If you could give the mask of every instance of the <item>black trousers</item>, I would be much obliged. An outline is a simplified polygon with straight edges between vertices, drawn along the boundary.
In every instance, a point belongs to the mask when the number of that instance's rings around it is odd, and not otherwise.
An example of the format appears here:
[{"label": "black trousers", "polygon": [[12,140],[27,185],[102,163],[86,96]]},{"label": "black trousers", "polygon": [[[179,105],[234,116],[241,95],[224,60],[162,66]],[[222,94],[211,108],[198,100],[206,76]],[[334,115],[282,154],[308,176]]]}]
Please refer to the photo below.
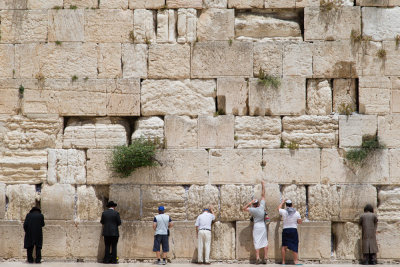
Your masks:
[{"label": "black trousers", "polygon": [[[32,263],[34,262],[33,255],[32,257],[34,246],[27,248],[27,256],[28,262]],[[40,263],[41,261],[41,248],[38,248],[36,245],[36,256],[35,261],[36,263]]]},{"label": "black trousers", "polygon": [[[113,236],[104,236],[105,248],[105,252],[104,263],[116,263],[117,261],[117,245],[119,237]],[[111,251],[110,253],[110,249],[111,247]]]},{"label": "black trousers", "polygon": [[362,262],[364,264],[370,264],[374,265],[377,264],[377,260],[376,253],[365,253],[363,254],[364,258]]}]

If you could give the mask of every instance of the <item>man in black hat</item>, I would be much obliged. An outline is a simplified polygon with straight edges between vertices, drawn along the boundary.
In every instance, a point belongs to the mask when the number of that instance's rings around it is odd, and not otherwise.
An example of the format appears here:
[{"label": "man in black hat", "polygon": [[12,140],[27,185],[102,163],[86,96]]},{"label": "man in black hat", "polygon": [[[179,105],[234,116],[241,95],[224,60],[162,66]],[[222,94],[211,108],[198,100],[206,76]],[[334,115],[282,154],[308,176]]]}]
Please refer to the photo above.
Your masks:
[{"label": "man in black hat", "polygon": [[36,255],[35,262],[40,264],[41,260],[41,251],[43,240],[42,228],[45,224],[44,221],[44,217],[41,213],[41,210],[37,207],[33,207],[30,211],[26,216],[23,226],[25,233],[24,244],[24,248],[27,249],[27,257],[29,264],[34,262],[33,255],[32,257],[34,247],[36,247]]},{"label": "man in black hat", "polygon": [[[111,200],[106,206],[108,209],[102,213],[101,221],[100,221],[103,226],[103,233],[105,245],[105,252],[104,263],[111,263],[115,264],[119,262],[117,262],[117,246],[119,235],[118,226],[121,225],[121,221],[119,213],[114,208],[118,205]],[[110,246],[111,248],[111,254],[110,251]]]}]

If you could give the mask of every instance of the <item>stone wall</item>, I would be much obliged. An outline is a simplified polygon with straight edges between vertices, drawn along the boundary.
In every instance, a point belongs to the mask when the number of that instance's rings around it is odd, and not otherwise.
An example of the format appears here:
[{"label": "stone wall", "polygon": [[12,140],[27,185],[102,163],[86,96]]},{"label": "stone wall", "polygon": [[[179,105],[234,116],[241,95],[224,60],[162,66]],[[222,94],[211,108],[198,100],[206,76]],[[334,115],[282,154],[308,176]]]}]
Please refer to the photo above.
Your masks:
[{"label": "stone wall", "polygon": [[[107,200],[116,200],[123,221],[119,246],[120,260],[153,258],[151,221],[158,205],[163,205],[176,223],[171,232],[171,259],[196,259],[196,248],[194,220],[204,207],[211,204],[216,208],[217,221],[214,226],[211,258],[215,260],[248,260],[254,258],[249,217],[240,207],[260,194],[260,181],[266,181],[268,211],[272,220],[268,227],[271,259],[279,261],[282,224],[275,209],[282,197],[290,197],[306,222],[300,227],[300,258],[304,260],[355,260],[360,258],[360,230],[356,222],[365,204],[372,203],[379,217],[378,238],[381,260],[399,260],[399,229],[400,143],[400,1],[275,0],[1,0],[0,5],[0,237],[0,259],[24,259],[22,221],[32,205],[40,205],[46,219],[43,255],[45,259],[101,259],[103,251],[99,218]],[[125,145],[142,136],[160,139],[165,145],[155,156],[164,165],[151,168],[141,168],[127,178],[118,177],[109,166],[112,148],[117,145]],[[347,150],[361,145],[363,136],[376,134],[386,147],[369,156],[363,166],[354,166],[344,159]],[[258,77],[262,74],[276,77],[261,83]],[[267,84],[278,79],[275,87]]]}]

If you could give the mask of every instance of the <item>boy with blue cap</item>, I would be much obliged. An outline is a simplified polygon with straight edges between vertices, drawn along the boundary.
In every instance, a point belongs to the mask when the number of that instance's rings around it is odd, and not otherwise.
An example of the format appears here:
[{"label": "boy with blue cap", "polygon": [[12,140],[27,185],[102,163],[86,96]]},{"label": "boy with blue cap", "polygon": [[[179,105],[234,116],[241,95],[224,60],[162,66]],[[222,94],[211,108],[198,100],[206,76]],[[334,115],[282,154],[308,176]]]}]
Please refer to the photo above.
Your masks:
[{"label": "boy with blue cap", "polygon": [[[158,212],[159,214],[154,217],[153,224],[153,228],[155,231],[154,239],[153,252],[156,252],[157,260],[156,264],[162,265],[166,264],[167,253],[169,252],[169,244],[168,240],[169,234],[169,230],[173,225],[172,221],[169,215],[164,214],[165,210],[164,206],[158,206]],[[161,261],[161,255],[160,250],[162,245],[163,253],[163,261]]]}]

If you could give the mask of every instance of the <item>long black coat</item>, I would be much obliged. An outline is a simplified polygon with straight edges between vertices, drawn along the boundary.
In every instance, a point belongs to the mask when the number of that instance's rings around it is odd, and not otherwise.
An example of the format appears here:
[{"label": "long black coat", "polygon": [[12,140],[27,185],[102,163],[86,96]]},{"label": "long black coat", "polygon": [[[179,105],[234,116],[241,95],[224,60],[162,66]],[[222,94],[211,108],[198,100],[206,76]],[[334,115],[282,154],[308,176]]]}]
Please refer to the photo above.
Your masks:
[{"label": "long black coat", "polygon": [[121,221],[120,216],[118,212],[112,209],[108,209],[102,213],[101,221],[100,221],[103,226],[103,236],[111,236],[118,237],[119,235],[118,226],[121,225]]},{"label": "long black coat", "polygon": [[362,252],[366,254],[369,253],[377,253],[378,251],[378,247],[376,237],[377,224],[378,220],[376,214],[369,212],[365,212],[360,216],[359,223],[362,227]]},{"label": "long black coat", "polygon": [[39,209],[32,209],[27,215],[25,219],[23,227],[24,227],[25,234],[24,243],[24,248],[26,249],[35,246],[38,248],[42,248],[43,238],[42,227],[46,226],[45,225],[44,221],[44,217],[41,213]]}]

